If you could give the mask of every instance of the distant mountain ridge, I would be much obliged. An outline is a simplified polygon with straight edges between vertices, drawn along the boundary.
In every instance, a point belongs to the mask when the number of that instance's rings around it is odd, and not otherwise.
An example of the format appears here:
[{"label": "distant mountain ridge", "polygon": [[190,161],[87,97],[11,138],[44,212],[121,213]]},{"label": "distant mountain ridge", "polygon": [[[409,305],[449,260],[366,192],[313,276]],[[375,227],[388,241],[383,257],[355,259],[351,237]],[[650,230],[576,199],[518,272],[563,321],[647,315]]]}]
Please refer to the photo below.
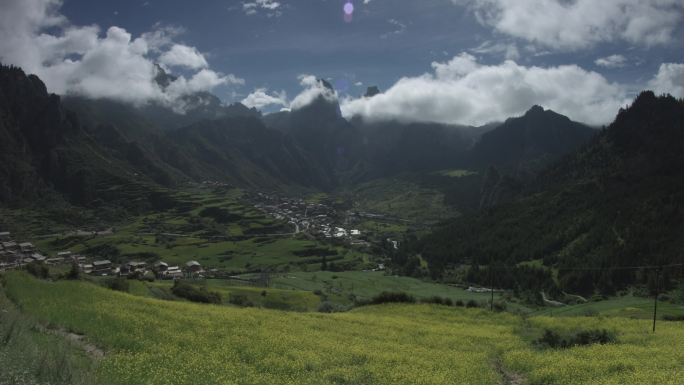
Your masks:
[{"label": "distant mountain ridge", "polygon": [[[120,183],[168,188],[191,181],[215,180],[246,188],[332,190],[347,185],[404,173],[428,173],[444,169],[476,167],[483,169],[492,164],[505,168],[540,159],[555,159],[572,150],[587,133],[586,127],[550,111],[530,112],[523,117],[484,127],[452,126],[432,123],[366,122],[361,119],[346,120],[341,115],[338,101],[321,96],[303,108],[263,116],[257,111],[238,104],[225,106],[213,94],[199,93],[185,97],[188,109],[185,114],[179,114],[167,107],[153,104],[137,107],[113,101],[49,95],[37,76],[27,76],[18,68],[2,67],[4,103],[0,107],[4,112],[5,157],[5,181],[0,201],[32,196],[21,192],[40,185],[63,192],[78,184],[71,181],[60,187],[65,178],[55,176],[55,170],[93,177],[115,173]],[[98,190],[89,188],[94,183],[82,182],[79,193],[65,192],[79,203],[91,201]],[[68,172],[45,159],[56,160],[56,154],[71,154]],[[16,120],[21,116],[42,116],[41,129]],[[173,78],[160,69],[158,83],[169,85]],[[38,111],[42,103],[51,105],[49,114]],[[333,92],[330,83],[320,80],[323,87]],[[523,143],[517,148],[509,149],[511,143]],[[105,164],[119,165],[113,169]],[[31,187],[19,187],[26,182]]]}]

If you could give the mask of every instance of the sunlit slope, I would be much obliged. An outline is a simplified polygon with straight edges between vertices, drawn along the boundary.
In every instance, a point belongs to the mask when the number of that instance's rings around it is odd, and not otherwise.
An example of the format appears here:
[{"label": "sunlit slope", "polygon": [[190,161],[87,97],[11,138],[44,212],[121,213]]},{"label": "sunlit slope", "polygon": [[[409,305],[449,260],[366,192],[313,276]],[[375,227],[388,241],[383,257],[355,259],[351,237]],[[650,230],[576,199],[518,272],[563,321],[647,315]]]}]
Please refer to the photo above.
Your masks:
[{"label": "sunlit slope", "polygon": [[[681,324],[662,322],[655,336],[651,335],[643,321],[616,319],[556,319],[536,318],[526,321],[512,315],[425,305],[391,305],[364,308],[347,313],[327,314],[282,312],[258,309],[245,309],[161,301],[137,297],[78,282],[43,283],[19,273],[6,276],[6,293],[26,312],[49,324],[85,334],[91,342],[103,348],[107,354],[100,364],[99,373],[103,383],[128,384],[501,384],[515,372],[530,383],[545,384],[641,384],[646,383],[675,384],[683,378],[684,356],[684,329]],[[560,329],[564,324],[570,327],[604,327],[618,332],[619,344],[559,350],[537,350],[528,343],[543,326]]]}]

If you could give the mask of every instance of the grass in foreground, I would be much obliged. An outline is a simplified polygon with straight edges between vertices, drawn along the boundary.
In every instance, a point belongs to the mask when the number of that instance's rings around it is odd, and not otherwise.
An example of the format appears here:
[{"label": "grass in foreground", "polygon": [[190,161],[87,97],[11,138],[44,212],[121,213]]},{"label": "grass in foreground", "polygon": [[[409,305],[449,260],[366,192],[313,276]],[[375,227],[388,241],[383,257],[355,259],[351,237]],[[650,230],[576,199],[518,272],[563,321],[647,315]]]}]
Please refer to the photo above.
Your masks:
[{"label": "grass in foreground", "polygon": [[[526,321],[513,315],[426,305],[388,305],[362,308],[351,312],[334,314],[294,313],[257,309],[244,309],[153,300],[111,291],[83,282],[45,282],[17,273],[7,275],[5,291],[22,309],[43,322],[80,332],[107,352],[98,371],[100,382],[110,384],[495,384],[503,383],[504,373],[516,372],[532,384],[680,384],[684,367],[684,329],[680,323],[662,322],[657,334],[650,334],[644,321],[615,318],[532,318]],[[529,342],[545,328],[568,330],[583,328],[606,328],[617,335],[618,344],[596,345],[558,350],[536,348]]]},{"label": "grass in foreground", "polygon": [[90,385],[96,382],[95,372],[97,365],[96,360],[74,343],[70,342],[55,332],[49,331],[29,315],[21,313],[0,289],[0,384],[15,385],[44,384],[57,385],[61,384],[82,385]]}]

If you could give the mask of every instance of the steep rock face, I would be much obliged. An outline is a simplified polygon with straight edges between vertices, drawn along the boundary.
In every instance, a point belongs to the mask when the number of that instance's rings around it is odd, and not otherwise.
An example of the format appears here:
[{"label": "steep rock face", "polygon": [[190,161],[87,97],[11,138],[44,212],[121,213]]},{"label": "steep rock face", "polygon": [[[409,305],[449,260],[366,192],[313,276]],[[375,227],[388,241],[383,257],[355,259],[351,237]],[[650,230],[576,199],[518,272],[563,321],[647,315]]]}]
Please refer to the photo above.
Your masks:
[{"label": "steep rock face", "polygon": [[[35,76],[26,76],[19,68],[1,67],[0,72],[0,202],[14,204],[31,201],[56,190],[73,203],[83,205],[99,205],[105,202],[119,201],[129,208],[141,209],[154,206],[154,200],[164,200],[158,193],[153,182],[131,163],[141,163],[144,153],[133,145],[122,149],[127,160],[116,159],[98,144],[93,135],[83,128],[76,115],[63,107],[60,97],[47,93],[45,85]],[[119,134],[115,132],[109,139]]]},{"label": "steep rock face", "polygon": [[59,96],[48,94],[45,86],[35,75],[27,76],[18,68],[3,66],[0,70],[0,201],[12,201],[37,196],[46,186],[46,181],[59,184],[64,160],[60,156],[58,147],[64,143],[65,137],[78,131],[79,125],[76,116],[62,109]]}]

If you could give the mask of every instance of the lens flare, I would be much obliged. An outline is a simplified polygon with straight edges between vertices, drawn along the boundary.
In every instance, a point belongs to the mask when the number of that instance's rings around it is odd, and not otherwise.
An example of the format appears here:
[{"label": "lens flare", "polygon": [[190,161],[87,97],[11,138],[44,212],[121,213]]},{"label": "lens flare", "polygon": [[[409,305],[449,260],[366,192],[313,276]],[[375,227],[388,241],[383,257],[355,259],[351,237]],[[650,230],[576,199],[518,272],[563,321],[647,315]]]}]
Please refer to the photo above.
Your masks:
[{"label": "lens flare", "polygon": [[347,2],[344,6],[344,11],[346,15],[352,15],[354,11],[354,6],[352,2]]}]

